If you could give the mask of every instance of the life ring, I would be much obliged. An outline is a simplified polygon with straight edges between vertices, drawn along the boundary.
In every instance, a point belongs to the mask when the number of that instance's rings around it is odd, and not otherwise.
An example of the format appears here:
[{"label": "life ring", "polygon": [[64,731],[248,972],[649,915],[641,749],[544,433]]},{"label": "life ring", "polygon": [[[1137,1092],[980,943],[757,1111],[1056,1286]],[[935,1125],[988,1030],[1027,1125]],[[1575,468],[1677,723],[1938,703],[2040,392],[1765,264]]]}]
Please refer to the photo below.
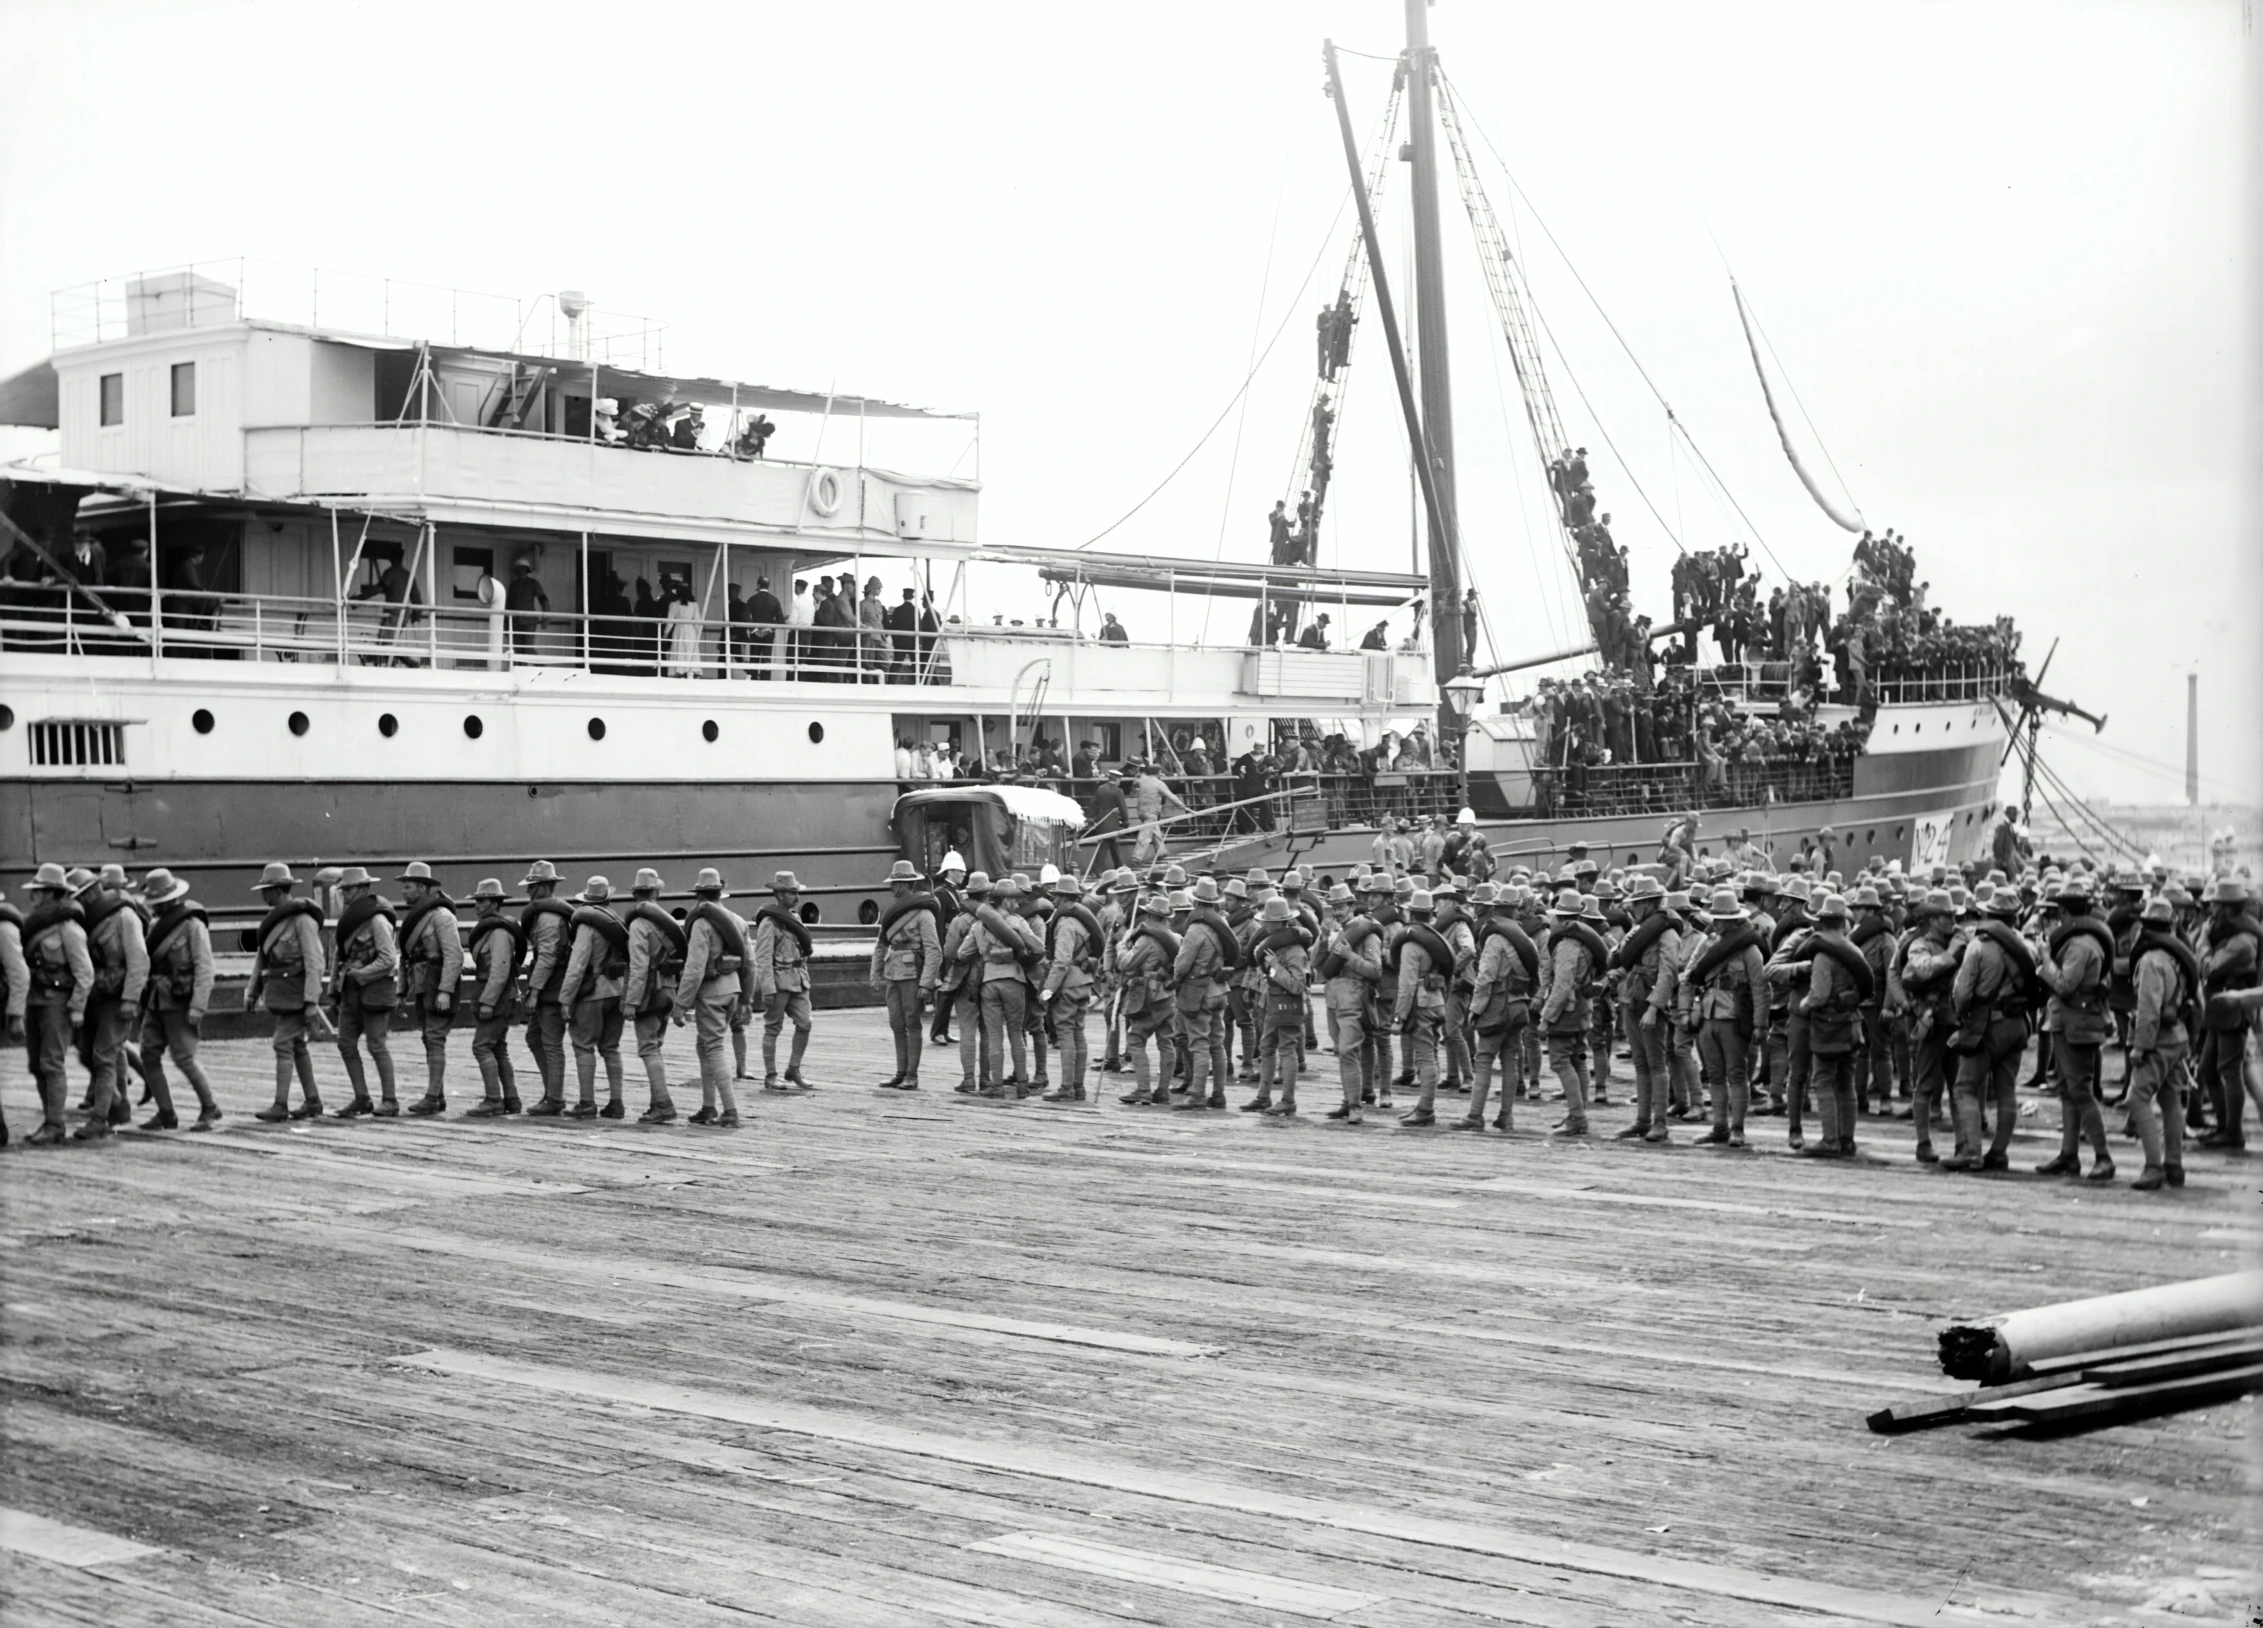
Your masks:
[{"label": "life ring", "polygon": [[808,499],[811,509],[820,517],[831,518],[838,512],[842,498],[842,483],[837,470],[821,469],[814,476],[811,482]]}]

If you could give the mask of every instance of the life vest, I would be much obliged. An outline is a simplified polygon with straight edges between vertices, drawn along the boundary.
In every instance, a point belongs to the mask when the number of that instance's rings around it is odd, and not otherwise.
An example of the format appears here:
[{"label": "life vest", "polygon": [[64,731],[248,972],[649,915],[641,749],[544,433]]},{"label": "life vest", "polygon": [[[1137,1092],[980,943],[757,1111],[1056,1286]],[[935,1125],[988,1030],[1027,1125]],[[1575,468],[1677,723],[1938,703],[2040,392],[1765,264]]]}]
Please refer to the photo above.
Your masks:
[{"label": "life vest", "polygon": [[193,956],[174,955],[177,944],[186,944],[181,937],[190,921],[204,922],[209,929],[209,918],[204,907],[186,898],[165,907],[152,926],[148,938],[148,957],[151,975],[145,994],[145,1003],[160,984],[171,997],[184,1004],[193,998],[195,973]]},{"label": "life vest", "polygon": [[1409,922],[1387,952],[1385,962],[1390,971],[1397,973],[1401,969],[1404,948],[1411,942],[1422,948],[1430,962],[1430,975],[1443,979],[1451,976],[1453,965],[1452,952],[1442,936],[1431,925],[1420,922]]},{"label": "life vest", "polygon": [[562,937],[551,968],[541,988],[532,991],[537,1001],[555,1001],[562,987],[565,969],[570,956],[573,907],[554,896],[530,901],[519,919],[522,942],[531,945],[534,927],[539,918],[549,916],[559,920]]},{"label": "life vest", "polygon": [[1539,978],[1539,952],[1537,946],[1521,926],[1510,920],[1495,918],[1487,921],[1481,932],[1481,946],[1483,937],[1498,937],[1504,939],[1523,968],[1528,987],[1537,986]]},{"label": "life vest", "polygon": [[689,928],[696,922],[706,922],[719,939],[719,953],[707,968],[706,977],[710,979],[738,972],[749,962],[750,954],[745,935],[730,914],[716,900],[700,899],[692,907],[685,918],[684,925],[687,947]]},{"label": "life vest", "polygon": [[[64,924],[84,921],[84,912],[77,900],[66,900],[36,904],[23,922],[21,935],[27,962],[31,970],[31,996],[67,994],[72,986],[72,976],[67,957],[62,953],[59,933]],[[49,949],[48,939],[55,937],[53,953]]]},{"label": "life vest", "polygon": [[627,929],[625,923],[606,909],[585,905],[574,908],[570,920],[575,930],[590,929],[598,935],[602,948],[592,959],[592,972],[603,978],[618,979],[626,975],[627,967]]}]

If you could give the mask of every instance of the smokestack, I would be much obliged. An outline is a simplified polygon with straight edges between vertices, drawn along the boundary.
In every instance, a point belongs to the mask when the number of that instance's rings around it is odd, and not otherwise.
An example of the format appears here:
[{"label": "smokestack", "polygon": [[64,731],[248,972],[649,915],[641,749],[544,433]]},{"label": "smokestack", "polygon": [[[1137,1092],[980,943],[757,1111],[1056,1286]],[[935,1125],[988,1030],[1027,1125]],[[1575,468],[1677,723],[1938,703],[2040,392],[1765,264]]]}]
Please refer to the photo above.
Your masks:
[{"label": "smokestack", "polygon": [[2188,705],[2185,791],[2188,805],[2195,808],[2199,806],[2197,672],[2188,674]]}]

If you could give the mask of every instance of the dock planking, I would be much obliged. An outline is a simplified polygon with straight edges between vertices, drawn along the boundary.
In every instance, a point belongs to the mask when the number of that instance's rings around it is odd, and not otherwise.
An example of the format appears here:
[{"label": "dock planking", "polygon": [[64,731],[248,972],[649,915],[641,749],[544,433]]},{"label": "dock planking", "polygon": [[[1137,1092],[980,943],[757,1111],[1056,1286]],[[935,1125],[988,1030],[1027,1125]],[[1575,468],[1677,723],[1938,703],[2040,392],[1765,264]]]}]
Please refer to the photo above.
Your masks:
[{"label": "dock planking", "polygon": [[[879,1013],[824,1014],[807,1097],[744,1091],[742,1132],[513,1120],[256,1125],[271,1056],[257,1041],[209,1047],[224,1128],[4,1158],[0,1582],[9,1623],[1112,1623],[1887,1623],[2243,1620],[2263,1585],[2238,1557],[2263,1550],[2247,1479],[2254,1401],[2049,1441],[1965,1428],[1879,1438],[1864,1413],[1945,1393],[1933,1337],[1950,1319],[2222,1270],[2256,1238],[2244,1168],[2203,1153],[2181,1194],[1927,1174],[1910,1164],[1907,1126],[1864,1122],[1864,1161],[1816,1167],[1781,1151],[1781,1122],[1759,1121],[1758,1152],[1549,1143],[1545,1105],[1523,1103],[1513,1138],[1121,1109],[971,1104],[948,1093],[955,1057],[916,1099],[876,1092],[888,1051]],[[19,1136],[37,1117],[19,1054],[6,1057],[0,1093]],[[2014,1144],[2022,1168],[2056,1147],[2047,1103]]]}]

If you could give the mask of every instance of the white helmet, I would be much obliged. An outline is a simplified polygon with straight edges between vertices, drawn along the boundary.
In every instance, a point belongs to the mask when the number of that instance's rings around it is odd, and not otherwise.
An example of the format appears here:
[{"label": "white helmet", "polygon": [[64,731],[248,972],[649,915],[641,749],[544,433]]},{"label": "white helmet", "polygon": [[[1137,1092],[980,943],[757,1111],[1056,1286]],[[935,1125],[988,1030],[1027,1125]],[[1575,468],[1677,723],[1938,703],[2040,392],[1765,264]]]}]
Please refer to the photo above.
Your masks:
[{"label": "white helmet", "polygon": [[1472,808],[1464,806],[1459,812],[1456,818],[1456,823],[1462,825],[1474,825],[1477,818]]},{"label": "white helmet", "polygon": [[964,874],[967,870],[966,862],[955,848],[947,853],[938,867],[939,874],[955,871]]},{"label": "white helmet", "polygon": [[1041,868],[1039,881],[1045,886],[1049,887],[1059,880],[1060,874],[1058,867],[1051,863],[1046,863]]}]

